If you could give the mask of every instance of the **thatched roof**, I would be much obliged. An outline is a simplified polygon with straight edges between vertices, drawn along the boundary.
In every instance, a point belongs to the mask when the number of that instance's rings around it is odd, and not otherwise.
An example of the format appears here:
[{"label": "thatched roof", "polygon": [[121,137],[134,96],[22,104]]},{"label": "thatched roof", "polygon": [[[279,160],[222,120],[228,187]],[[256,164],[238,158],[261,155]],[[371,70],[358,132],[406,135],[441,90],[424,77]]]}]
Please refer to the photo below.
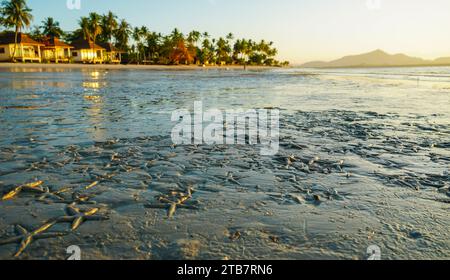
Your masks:
[{"label": "thatched roof", "polygon": [[59,38],[55,37],[48,37],[44,39],[43,42],[47,48],[59,47],[68,48],[74,48],[74,47],[60,40]]},{"label": "thatched roof", "polygon": [[94,42],[90,40],[80,39],[79,39],[71,43],[71,45],[75,50],[88,49],[100,50],[104,50],[106,49],[96,44],[94,44]]},{"label": "thatched roof", "polygon": [[102,47],[108,52],[125,53],[125,51],[120,50],[116,48],[113,44],[109,43],[98,43],[98,45]]},{"label": "thatched roof", "polygon": [[[15,42],[15,32],[10,31],[6,31],[1,33],[0,34],[0,44],[3,45],[10,44],[14,44]],[[19,44],[38,45],[45,45],[42,43],[38,42],[34,40],[26,34],[22,33],[18,33],[17,43]]]}]

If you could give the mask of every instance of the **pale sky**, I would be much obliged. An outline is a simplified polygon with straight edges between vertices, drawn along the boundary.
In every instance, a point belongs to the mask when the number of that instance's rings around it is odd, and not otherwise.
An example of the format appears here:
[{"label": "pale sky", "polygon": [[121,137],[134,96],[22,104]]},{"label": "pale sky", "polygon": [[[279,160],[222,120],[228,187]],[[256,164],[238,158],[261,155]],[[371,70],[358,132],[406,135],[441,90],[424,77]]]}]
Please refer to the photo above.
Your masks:
[{"label": "pale sky", "polygon": [[445,56],[450,57],[450,0],[265,0],[81,0],[81,10],[71,10],[67,8],[66,0],[27,0],[35,17],[34,25],[39,25],[43,18],[51,16],[60,22],[64,30],[69,31],[75,29],[78,18],[92,11],[103,13],[111,10],[120,17],[126,19],[133,25],[145,25],[154,31],[169,33],[175,26],[187,33],[192,30],[207,31],[214,36],[224,36],[231,31],[238,37],[273,40],[279,50],[279,59],[285,59],[295,63],[301,63],[313,60],[332,60],[348,54],[356,54],[381,49],[391,53],[404,53],[429,59]]}]

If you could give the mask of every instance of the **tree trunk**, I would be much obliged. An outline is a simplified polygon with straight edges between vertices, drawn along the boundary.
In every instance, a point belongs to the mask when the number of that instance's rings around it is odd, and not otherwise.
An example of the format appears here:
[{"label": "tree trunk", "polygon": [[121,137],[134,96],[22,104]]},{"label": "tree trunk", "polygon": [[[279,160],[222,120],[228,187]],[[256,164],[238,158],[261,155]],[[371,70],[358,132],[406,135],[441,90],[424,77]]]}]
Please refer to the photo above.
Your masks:
[{"label": "tree trunk", "polygon": [[19,29],[20,28],[16,27],[15,34],[15,41],[13,54],[12,59],[13,62],[17,62],[15,60],[16,53],[18,42],[18,37]]}]

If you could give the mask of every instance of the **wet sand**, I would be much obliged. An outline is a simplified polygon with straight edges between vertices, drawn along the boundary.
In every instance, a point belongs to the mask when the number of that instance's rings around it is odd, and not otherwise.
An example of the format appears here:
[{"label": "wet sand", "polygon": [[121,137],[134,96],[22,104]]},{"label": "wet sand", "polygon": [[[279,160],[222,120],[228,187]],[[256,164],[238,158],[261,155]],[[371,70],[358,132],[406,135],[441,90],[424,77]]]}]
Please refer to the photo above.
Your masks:
[{"label": "wet sand", "polygon": [[[364,130],[357,125],[346,127],[341,123],[336,125],[333,136],[322,138],[317,130],[303,140],[284,135],[282,151],[274,158],[260,157],[258,149],[245,146],[173,146],[170,139],[162,137],[114,140],[91,145],[59,147],[40,160],[21,155],[24,147],[1,147],[2,167],[6,162],[13,166],[8,170],[1,169],[2,189],[6,192],[18,184],[18,177],[24,183],[42,180],[47,191],[23,191],[12,199],[0,203],[2,236],[15,236],[14,225],[22,225],[31,231],[59,217],[68,216],[67,209],[73,202],[85,212],[98,208],[98,214],[106,220],[85,221],[76,231],[70,231],[71,223],[57,223],[46,232],[66,233],[61,237],[34,241],[19,259],[62,259],[66,257],[65,249],[71,245],[81,246],[84,259],[365,259],[365,248],[372,244],[378,244],[383,248],[384,258],[448,258],[449,240],[448,229],[450,225],[448,217],[450,195],[448,175],[428,174],[421,171],[405,175],[407,163],[420,158],[429,158],[434,165],[450,163],[449,143],[435,142],[443,148],[431,148],[428,143],[410,143],[398,138],[386,143],[378,128]],[[319,125],[323,116],[300,113],[293,117],[296,123],[302,118],[309,120],[301,129],[330,129]],[[18,244],[14,243],[0,247],[0,258],[8,260],[17,249]],[[385,142],[384,146],[360,144],[369,138],[376,142]],[[346,118],[373,118],[369,115],[357,116],[340,112]],[[393,156],[385,157],[382,151],[391,151]],[[334,137],[338,137],[341,144],[333,145]]]},{"label": "wet sand", "polygon": [[[41,231],[16,259],[67,259],[66,248],[73,245],[80,246],[84,259],[366,259],[368,246],[377,245],[382,249],[382,259],[448,259],[450,255],[450,219],[448,214],[450,199],[450,124],[445,113],[433,112],[398,113],[336,109],[314,110],[281,109],[281,150],[275,157],[261,157],[259,146],[174,146],[168,134],[158,130],[159,122],[150,118],[138,124],[151,124],[148,128],[140,127],[143,136],[133,136],[133,127],[124,121],[145,115],[146,106],[137,110],[135,103],[148,105],[149,110],[184,106],[178,98],[192,100],[190,93],[180,94],[173,81],[182,81],[180,88],[189,88],[190,76],[171,76],[167,78],[175,89],[162,85],[160,96],[153,91],[138,102],[129,99],[128,88],[121,88],[115,97],[112,84],[103,88],[87,86],[82,94],[73,93],[73,86],[39,88],[29,80],[42,78],[26,77],[27,83],[16,86],[20,103],[12,103],[0,111],[2,120],[16,121],[3,123],[2,142],[0,149],[0,194],[8,199],[0,202],[0,259],[13,259],[24,237],[36,230]],[[275,88],[265,89],[267,74],[262,73],[228,78],[233,86],[238,87],[236,79],[252,79],[249,87],[273,93]],[[208,90],[208,98],[218,103],[235,99],[232,90],[218,90],[218,97]],[[209,73],[207,77],[193,75],[192,80],[212,81],[211,88],[216,88],[225,77]],[[348,87],[348,80],[342,82],[321,78],[318,88],[334,84],[337,90]],[[279,87],[293,80],[291,74],[269,79]],[[103,95],[99,101],[83,99],[85,92]],[[43,103],[54,102],[51,97],[64,101],[55,106],[39,106]],[[306,77],[306,83],[318,83],[318,77]],[[102,79],[88,75],[90,79],[102,85]],[[40,96],[30,97],[24,94],[31,90]],[[7,133],[6,126],[15,128],[14,134]],[[313,95],[309,107],[313,106],[317,96]],[[288,103],[292,103],[288,96],[282,96]],[[126,109],[122,114],[117,105]],[[387,106],[398,106],[384,101]]]}]

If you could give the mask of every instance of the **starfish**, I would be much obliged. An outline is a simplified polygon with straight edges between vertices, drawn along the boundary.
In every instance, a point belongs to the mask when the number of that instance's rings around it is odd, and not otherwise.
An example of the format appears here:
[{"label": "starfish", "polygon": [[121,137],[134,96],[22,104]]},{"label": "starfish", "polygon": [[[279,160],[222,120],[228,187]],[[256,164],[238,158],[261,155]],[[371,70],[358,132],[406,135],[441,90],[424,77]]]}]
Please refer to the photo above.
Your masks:
[{"label": "starfish", "polygon": [[241,185],[235,178],[232,172],[229,172],[228,171],[227,176],[225,180],[226,182],[230,182],[235,184],[241,186]]},{"label": "starfish", "polygon": [[194,206],[185,205],[185,202],[192,198],[193,189],[189,187],[188,192],[188,194],[186,195],[182,193],[176,192],[172,193],[171,197],[175,199],[175,201],[171,200],[168,196],[162,196],[158,199],[162,204],[152,204],[145,205],[146,208],[163,209],[168,209],[168,214],[167,214],[169,219],[173,217],[175,213],[177,208],[181,208],[194,210],[198,210],[198,208]]},{"label": "starfish", "polygon": [[98,208],[93,208],[85,212],[82,212],[79,208],[75,207],[75,203],[70,204],[72,205],[67,206],[67,212],[70,216],[64,216],[56,219],[56,222],[61,223],[68,222],[72,223],[71,228],[72,232],[76,230],[80,227],[83,222],[88,221],[99,221],[108,220],[109,218],[105,216],[96,215],[100,209]]},{"label": "starfish", "polygon": [[44,193],[35,200],[37,201],[46,203],[50,203],[54,201],[54,200],[62,202],[63,200],[64,202],[64,198],[59,195],[61,193],[59,192],[52,192],[49,188],[45,187],[43,189]]},{"label": "starfish", "polygon": [[50,238],[59,237],[66,235],[67,233],[62,232],[48,233],[43,233],[56,224],[55,222],[49,222],[40,227],[34,231],[30,232],[20,225],[16,225],[16,230],[19,235],[18,236],[2,240],[0,240],[0,245],[3,245],[20,242],[20,246],[14,257],[19,257],[32,242],[33,240],[42,239],[46,239]]},{"label": "starfish", "polygon": [[3,201],[10,200],[14,198],[18,195],[24,190],[37,191],[35,192],[45,193],[46,191],[41,186],[43,183],[43,181],[37,181],[35,182],[19,186],[14,189],[2,197],[2,199]]},{"label": "starfish", "polygon": [[67,204],[98,204],[94,201],[90,201],[92,200],[90,199],[94,197],[94,195],[90,195],[82,194],[78,192],[76,192],[72,194],[72,202],[67,202]]}]

